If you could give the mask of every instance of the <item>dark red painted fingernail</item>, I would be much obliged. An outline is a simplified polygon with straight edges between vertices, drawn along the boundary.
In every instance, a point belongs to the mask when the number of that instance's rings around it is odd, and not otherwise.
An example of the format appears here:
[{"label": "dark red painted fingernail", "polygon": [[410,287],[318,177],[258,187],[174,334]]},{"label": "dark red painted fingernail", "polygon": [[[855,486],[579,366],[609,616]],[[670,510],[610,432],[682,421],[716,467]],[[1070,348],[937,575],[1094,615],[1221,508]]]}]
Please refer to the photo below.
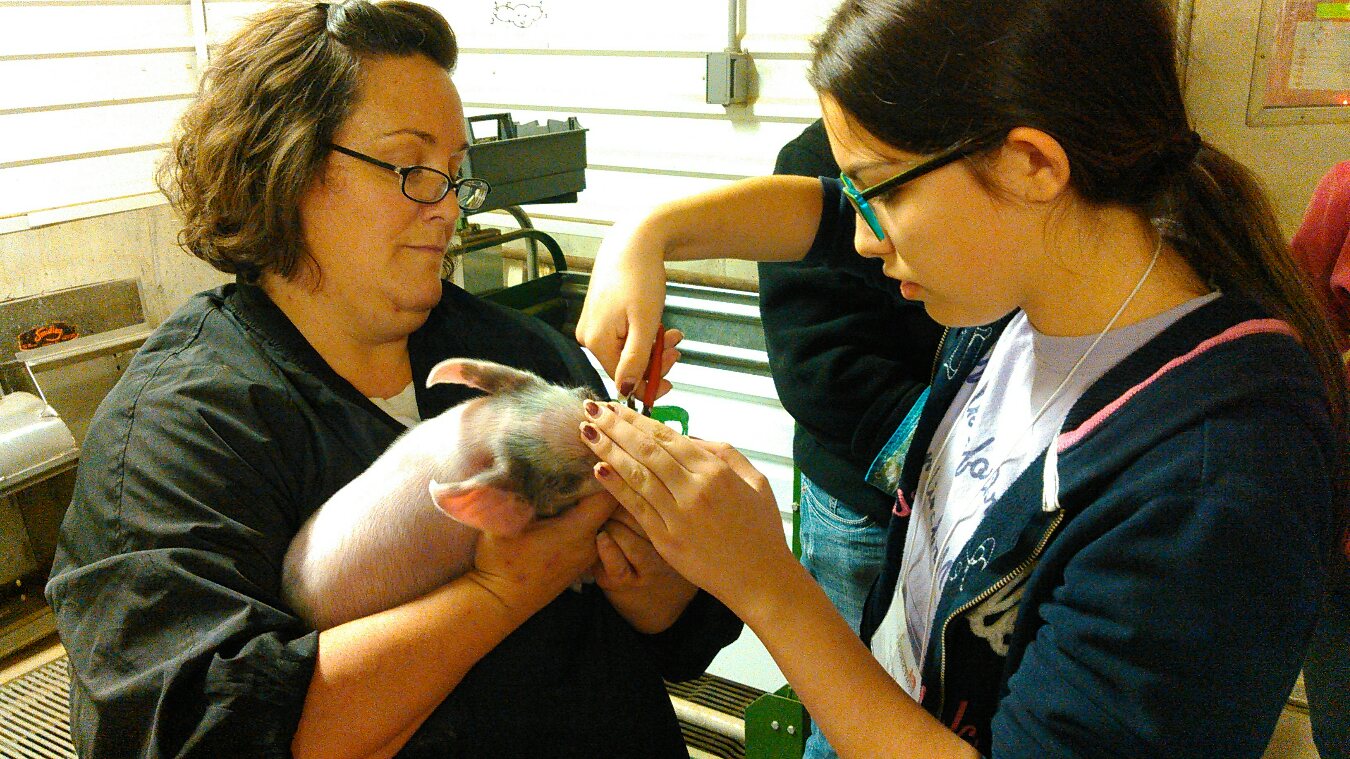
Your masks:
[{"label": "dark red painted fingernail", "polygon": [[624,380],[619,386],[619,396],[627,396],[632,394],[635,388],[635,382],[631,380]]},{"label": "dark red painted fingernail", "polygon": [[583,423],[581,426],[581,431],[584,438],[591,442],[597,442],[599,437],[598,431],[596,427],[588,423]]},{"label": "dark red painted fingernail", "polygon": [[603,479],[608,479],[613,473],[612,469],[606,462],[598,462],[595,466],[594,470],[597,477]]},{"label": "dark red painted fingernail", "polygon": [[595,401],[587,399],[584,403],[583,408],[586,415],[593,419],[598,418],[601,410],[599,405]]}]

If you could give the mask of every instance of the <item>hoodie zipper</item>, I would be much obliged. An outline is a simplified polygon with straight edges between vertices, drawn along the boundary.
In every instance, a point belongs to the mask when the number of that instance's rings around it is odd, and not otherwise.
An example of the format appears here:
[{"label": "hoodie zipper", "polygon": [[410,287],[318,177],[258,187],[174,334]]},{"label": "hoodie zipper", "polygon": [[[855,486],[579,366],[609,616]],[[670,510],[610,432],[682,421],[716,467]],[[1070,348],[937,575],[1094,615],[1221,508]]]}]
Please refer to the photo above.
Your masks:
[{"label": "hoodie zipper", "polygon": [[936,350],[930,373],[930,387],[936,379],[937,368],[939,367],[943,348],[951,328],[945,326]]},{"label": "hoodie zipper", "polygon": [[937,712],[940,716],[945,708],[945,669],[946,651],[945,636],[947,627],[951,620],[988,598],[1030,568],[1035,562],[1048,543],[1051,536],[1063,520],[1065,514],[1064,510],[1060,509],[1034,549],[1026,559],[1008,574],[976,597],[957,609],[944,620],[940,632],[940,698]]}]

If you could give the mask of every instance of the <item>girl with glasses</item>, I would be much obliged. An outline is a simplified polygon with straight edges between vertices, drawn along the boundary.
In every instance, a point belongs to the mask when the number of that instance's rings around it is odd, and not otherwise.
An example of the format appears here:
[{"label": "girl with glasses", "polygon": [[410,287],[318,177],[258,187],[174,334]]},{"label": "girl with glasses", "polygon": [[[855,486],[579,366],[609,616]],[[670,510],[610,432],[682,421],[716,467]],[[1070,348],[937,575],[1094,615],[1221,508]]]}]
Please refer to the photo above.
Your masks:
[{"label": "girl with glasses", "polygon": [[[440,280],[442,260],[461,209],[481,207],[484,182],[458,177],[467,142],[462,102],[450,75],[458,56],[455,36],[438,12],[413,2],[272,4],[216,51],[202,91],[187,111],[162,182],[184,222],[183,246],[237,281],[193,297],[148,339],[92,419],[48,590],[72,672],[72,733],[82,756],[153,757],[687,757],[664,681],[696,677],[742,626],[725,608],[670,570],[605,493],[514,538],[481,538],[471,571],[411,601],[317,632],[283,601],[282,560],[295,533],[321,504],[369,467],[406,428],[471,396],[463,386],[423,386],[432,366],[449,357],[485,359],[533,371],[553,382],[605,390],[578,347],[540,321],[475,297]],[[390,555],[391,572],[440,556]],[[427,493],[408,508],[436,509]],[[597,582],[569,590],[588,571]]]},{"label": "girl with glasses", "polygon": [[[847,0],[817,38],[810,72],[841,178],[760,177],[660,206],[639,223],[615,231],[600,252],[578,335],[619,380],[638,376],[663,301],[664,261],[718,256],[815,261],[855,275],[859,283],[919,302],[948,330],[939,347],[925,402],[872,445],[895,496],[886,557],[856,637],[788,551],[766,479],[726,445],[686,439],[615,406],[594,405],[583,433],[602,460],[595,472],[675,568],[731,607],[758,634],[831,744],[844,757],[910,756],[1079,757],[1259,757],[1266,747],[1317,620],[1326,570],[1344,522],[1345,385],[1335,341],[1293,263],[1269,205],[1251,173],[1195,132],[1182,102],[1170,5],[1159,0],[1098,4],[1071,0]],[[862,424],[841,409],[841,426]]]}]

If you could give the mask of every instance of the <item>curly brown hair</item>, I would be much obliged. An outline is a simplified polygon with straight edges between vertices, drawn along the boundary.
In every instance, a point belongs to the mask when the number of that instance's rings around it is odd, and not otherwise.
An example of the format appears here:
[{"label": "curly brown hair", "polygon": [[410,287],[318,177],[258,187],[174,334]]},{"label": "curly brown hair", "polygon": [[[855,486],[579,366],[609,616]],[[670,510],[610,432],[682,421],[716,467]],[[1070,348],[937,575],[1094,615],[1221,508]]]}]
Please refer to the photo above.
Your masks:
[{"label": "curly brown hair", "polygon": [[322,167],[333,132],[348,117],[357,95],[362,57],[424,55],[449,72],[455,67],[458,50],[454,32],[435,9],[405,0],[352,0],[336,3],[283,3],[251,17],[242,29],[216,51],[196,97],[181,118],[179,132],[155,179],[184,223],[178,244],[219,270],[254,282],[264,271],[290,278],[305,251],[299,222],[298,199]]}]

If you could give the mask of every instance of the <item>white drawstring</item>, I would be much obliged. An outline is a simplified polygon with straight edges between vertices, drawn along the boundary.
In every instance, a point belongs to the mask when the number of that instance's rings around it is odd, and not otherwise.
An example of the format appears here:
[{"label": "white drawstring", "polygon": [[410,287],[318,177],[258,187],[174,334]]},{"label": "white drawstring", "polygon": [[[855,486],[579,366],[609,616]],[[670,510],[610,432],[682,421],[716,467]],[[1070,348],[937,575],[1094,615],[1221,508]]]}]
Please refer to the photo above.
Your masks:
[{"label": "white drawstring", "polygon": [[[1075,364],[1060,384],[1043,405],[1032,422],[1032,427],[1065,387],[1069,381],[1118,320],[1140,290],[1156,265],[1162,246],[1161,234],[1149,265],[1130,293],[1094,341]],[[1058,499],[1059,481],[1057,466],[1058,434],[1047,449],[1043,471],[1043,487],[1042,510],[1048,513],[1056,511],[1061,507]]]}]

